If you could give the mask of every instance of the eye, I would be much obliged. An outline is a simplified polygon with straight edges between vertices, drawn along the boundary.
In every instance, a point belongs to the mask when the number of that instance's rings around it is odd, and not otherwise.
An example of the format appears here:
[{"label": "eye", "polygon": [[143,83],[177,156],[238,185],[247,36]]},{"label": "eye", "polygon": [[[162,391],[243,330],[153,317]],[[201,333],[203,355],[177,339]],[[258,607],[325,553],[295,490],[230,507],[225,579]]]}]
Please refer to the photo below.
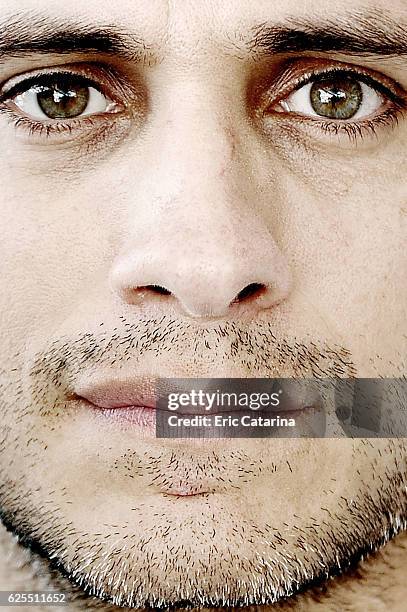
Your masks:
[{"label": "eye", "polygon": [[31,78],[18,84],[8,97],[21,112],[35,120],[72,119],[111,111],[116,105],[108,98],[92,83],[87,79],[78,75],[57,73],[53,75],[45,75]]},{"label": "eye", "polygon": [[353,75],[329,74],[314,79],[298,88],[285,99],[279,102],[284,111],[292,112],[306,116],[338,120],[357,120],[366,118],[378,111],[383,105],[384,99],[374,88]]}]

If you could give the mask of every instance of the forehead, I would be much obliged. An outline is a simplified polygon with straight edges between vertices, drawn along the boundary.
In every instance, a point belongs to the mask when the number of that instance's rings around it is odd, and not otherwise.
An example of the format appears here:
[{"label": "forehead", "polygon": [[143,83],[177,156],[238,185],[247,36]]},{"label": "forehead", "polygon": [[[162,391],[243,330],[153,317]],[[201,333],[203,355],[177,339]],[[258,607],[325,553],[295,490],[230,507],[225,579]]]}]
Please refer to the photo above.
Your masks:
[{"label": "forehead", "polygon": [[15,0],[0,0],[0,21],[13,16],[28,18],[33,15],[42,15],[65,20],[83,21],[100,25],[107,25],[134,31],[144,40],[149,47],[180,50],[191,52],[212,44],[234,44],[264,23],[283,25],[286,21],[295,19],[313,21],[348,18],[353,14],[380,13],[404,21],[407,15],[407,3],[403,0],[355,0],[351,3],[346,0],[337,0],[333,3],[326,0],[233,0],[226,2],[222,0],[116,0],[89,0],[85,3],[81,0],[72,0],[66,3],[59,0],[19,0],[17,9]]}]

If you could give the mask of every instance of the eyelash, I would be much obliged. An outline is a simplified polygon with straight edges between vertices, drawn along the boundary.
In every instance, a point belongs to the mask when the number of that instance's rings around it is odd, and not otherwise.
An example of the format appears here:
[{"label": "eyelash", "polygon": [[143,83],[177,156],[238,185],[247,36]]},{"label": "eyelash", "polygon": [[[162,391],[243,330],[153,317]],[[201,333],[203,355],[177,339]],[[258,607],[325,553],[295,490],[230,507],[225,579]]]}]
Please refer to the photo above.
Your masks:
[{"label": "eyelash", "polygon": [[[394,127],[398,125],[400,115],[407,110],[407,100],[402,96],[397,94],[389,87],[361,71],[340,67],[331,67],[317,71],[313,71],[301,76],[291,87],[278,97],[277,103],[300,88],[325,76],[350,76],[357,80],[366,84],[392,103],[393,107],[385,110],[374,118],[355,121],[337,120],[325,120],[321,117],[320,119],[292,113],[296,120],[311,124],[317,124],[324,133],[339,136],[342,134],[346,135],[352,142],[362,138],[366,135],[377,136],[377,132],[380,127]],[[276,102],[272,102],[274,106]]]},{"label": "eyelash", "polygon": [[349,137],[350,141],[355,141],[359,138],[362,138],[366,135],[377,136],[378,129],[381,127],[393,127],[398,125],[401,109],[387,109],[384,113],[372,119],[356,122],[352,122],[340,124],[333,121],[321,123],[321,128],[325,133],[339,135],[342,133]]},{"label": "eyelash", "polygon": [[70,134],[76,130],[81,128],[85,125],[90,128],[94,128],[100,117],[98,118],[92,116],[88,116],[76,119],[72,119],[66,122],[60,121],[55,121],[48,123],[44,123],[25,116],[19,116],[13,111],[7,108],[0,108],[0,113],[4,113],[11,124],[16,129],[22,129],[30,136],[37,136],[49,138],[55,135],[66,133]]}]

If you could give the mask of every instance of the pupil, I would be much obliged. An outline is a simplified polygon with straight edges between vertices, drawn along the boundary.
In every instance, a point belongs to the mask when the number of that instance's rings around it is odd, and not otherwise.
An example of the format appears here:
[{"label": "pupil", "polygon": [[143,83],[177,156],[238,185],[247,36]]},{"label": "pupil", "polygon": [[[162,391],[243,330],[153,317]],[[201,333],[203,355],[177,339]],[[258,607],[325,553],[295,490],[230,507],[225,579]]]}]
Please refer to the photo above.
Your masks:
[{"label": "pupil", "polygon": [[325,79],[321,79],[313,83],[310,94],[312,107],[318,115],[334,119],[350,119],[356,114],[361,106],[363,99],[363,93],[360,83],[356,80],[349,78],[331,78]]},{"label": "pupil", "polygon": [[46,116],[53,119],[58,118],[72,118],[77,117],[85,111],[89,101],[89,87],[79,84],[67,84],[55,83],[55,84],[39,88],[37,92],[37,100],[40,107]]}]

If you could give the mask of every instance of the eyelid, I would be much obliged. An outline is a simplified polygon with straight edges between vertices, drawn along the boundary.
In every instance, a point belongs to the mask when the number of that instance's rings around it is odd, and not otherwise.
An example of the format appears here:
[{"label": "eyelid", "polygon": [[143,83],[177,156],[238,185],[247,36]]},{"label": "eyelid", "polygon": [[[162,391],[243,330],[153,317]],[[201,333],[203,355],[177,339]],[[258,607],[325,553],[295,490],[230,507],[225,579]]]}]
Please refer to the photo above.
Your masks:
[{"label": "eyelid", "polygon": [[297,90],[301,87],[307,84],[317,80],[324,76],[343,76],[347,77],[352,76],[357,80],[362,82],[379,92],[385,95],[389,96],[389,95],[397,97],[395,92],[387,86],[368,75],[359,72],[355,70],[343,69],[337,69],[335,68],[315,74],[304,82],[300,82],[293,90]]},{"label": "eyelid", "polygon": [[12,99],[21,94],[33,88],[37,87],[37,88],[48,85],[48,78],[50,85],[57,75],[63,77],[74,78],[80,83],[86,86],[93,87],[96,89],[101,90],[100,85],[86,77],[72,73],[62,72],[55,72],[47,74],[38,75],[22,80],[1,95],[0,100],[7,99]]},{"label": "eyelid", "polygon": [[[343,76],[351,76],[371,87],[400,107],[407,107],[407,94],[403,87],[397,82],[381,73],[369,70],[354,64],[347,64],[338,61],[324,62],[322,66],[320,58],[313,62],[307,57],[307,61],[291,62],[279,75],[276,82],[270,85],[265,94],[261,105],[266,113],[274,105],[278,104],[295,91],[311,82],[315,81],[324,76],[328,76],[337,74]],[[315,66],[316,62],[320,65]]]},{"label": "eyelid", "polygon": [[115,74],[113,75],[109,67],[94,64],[90,65],[82,65],[73,66],[69,65],[50,67],[38,70],[27,72],[9,79],[5,83],[0,86],[0,104],[7,101],[37,85],[46,84],[47,78],[51,82],[60,76],[72,79],[77,79],[87,86],[93,87],[109,98],[116,102],[120,101],[121,105],[124,106],[123,99],[124,86],[119,76]]}]

